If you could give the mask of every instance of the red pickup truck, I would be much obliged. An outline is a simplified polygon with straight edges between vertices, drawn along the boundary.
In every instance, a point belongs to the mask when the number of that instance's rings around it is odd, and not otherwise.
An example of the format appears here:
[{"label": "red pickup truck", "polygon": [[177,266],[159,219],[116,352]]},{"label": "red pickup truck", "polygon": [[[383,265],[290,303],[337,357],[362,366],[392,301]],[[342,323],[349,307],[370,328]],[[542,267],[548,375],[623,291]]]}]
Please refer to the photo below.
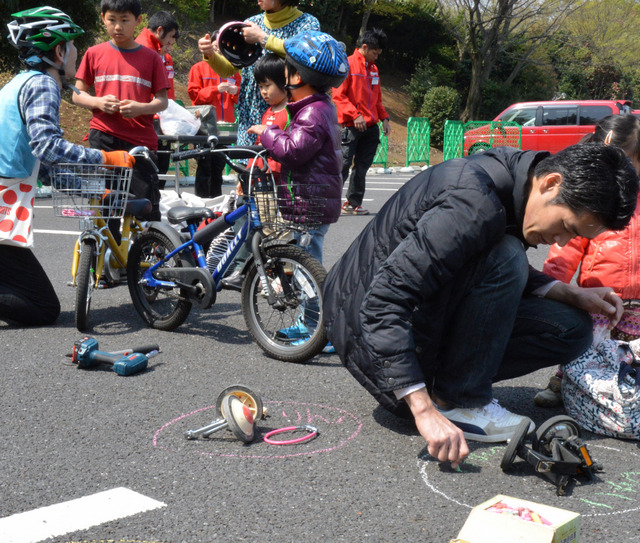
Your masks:
[{"label": "red pickup truck", "polygon": [[[511,105],[496,117],[494,122],[515,122],[522,126],[521,150],[546,150],[554,153],[578,142],[584,135],[593,131],[597,121],[612,114],[636,113],[632,108],[632,102],[624,100],[560,100],[556,101],[524,102]],[[494,124],[492,130],[486,125],[469,130],[464,135],[465,141],[464,148],[465,154],[473,154],[502,145],[513,145],[513,137],[507,137],[504,128]]]}]

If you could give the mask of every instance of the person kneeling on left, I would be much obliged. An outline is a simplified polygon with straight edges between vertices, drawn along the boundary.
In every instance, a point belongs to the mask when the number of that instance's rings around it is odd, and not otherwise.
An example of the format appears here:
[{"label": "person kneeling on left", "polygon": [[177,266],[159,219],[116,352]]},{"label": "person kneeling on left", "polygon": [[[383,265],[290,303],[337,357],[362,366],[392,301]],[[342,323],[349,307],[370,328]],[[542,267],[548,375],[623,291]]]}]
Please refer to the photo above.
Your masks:
[{"label": "person kneeling on left", "polygon": [[69,16],[57,9],[46,6],[11,14],[15,19],[8,23],[10,42],[18,49],[19,58],[27,68],[0,90],[0,116],[3,120],[3,144],[0,148],[0,267],[0,321],[22,325],[45,325],[53,323],[60,314],[60,303],[53,287],[44,270],[30,249],[33,245],[33,205],[38,178],[48,178],[49,166],[58,163],[85,163],[132,167],[135,161],[128,153],[121,151],[109,153],[73,144],[65,140],[59,124],[61,96],[61,90],[68,87],[67,78],[75,76],[77,51],[73,40],[84,32]]}]

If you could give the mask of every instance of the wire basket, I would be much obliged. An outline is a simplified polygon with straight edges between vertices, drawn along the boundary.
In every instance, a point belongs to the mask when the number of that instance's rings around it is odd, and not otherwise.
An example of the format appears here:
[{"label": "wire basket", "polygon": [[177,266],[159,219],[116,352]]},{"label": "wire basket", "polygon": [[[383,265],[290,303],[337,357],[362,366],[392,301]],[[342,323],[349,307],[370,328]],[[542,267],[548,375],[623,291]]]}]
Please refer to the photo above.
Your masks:
[{"label": "wire basket", "polygon": [[281,232],[287,230],[303,232],[316,228],[320,225],[325,212],[326,198],[317,196],[318,185],[295,184],[279,185],[273,190],[271,184],[265,185],[256,184],[252,189],[252,193],[255,199],[260,219],[263,229],[269,232]]},{"label": "wire basket", "polygon": [[50,174],[51,181],[54,216],[81,219],[99,216],[106,218],[122,218],[126,206],[133,169],[123,167],[106,167],[101,164],[62,163],[52,166]]}]

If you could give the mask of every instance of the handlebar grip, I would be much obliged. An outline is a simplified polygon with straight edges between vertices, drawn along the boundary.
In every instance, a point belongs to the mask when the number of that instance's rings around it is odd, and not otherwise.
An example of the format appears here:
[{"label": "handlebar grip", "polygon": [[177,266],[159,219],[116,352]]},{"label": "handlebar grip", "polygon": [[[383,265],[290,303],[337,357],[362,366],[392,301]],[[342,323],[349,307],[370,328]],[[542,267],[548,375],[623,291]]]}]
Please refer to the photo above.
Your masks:
[{"label": "handlebar grip", "polygon": [[171,158],[173,162],[177,162],[193,158],[198,158],[207,155],[211,153],[211,149],[189,149],[191,150],[179,151],[172,154]]},{"label": "handlebar grip", "polygon": [[132,353],[140,353],[145,355],[153,351],[160,351],[160,348],[158,344],[151,344],[145,345],[137,346],[118,351],[113,351],[109,353],[111,354],[128,355]]}]

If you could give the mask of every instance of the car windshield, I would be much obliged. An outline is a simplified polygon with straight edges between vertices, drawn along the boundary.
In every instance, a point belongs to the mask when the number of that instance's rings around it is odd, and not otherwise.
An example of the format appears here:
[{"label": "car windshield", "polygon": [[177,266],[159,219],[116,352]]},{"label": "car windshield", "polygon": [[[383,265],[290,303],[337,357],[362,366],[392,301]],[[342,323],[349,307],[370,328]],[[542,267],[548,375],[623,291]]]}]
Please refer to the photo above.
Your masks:
[{"label": "car windshield", "polygon": [[537,108],[514,108],[507,111],[502,115],[500,116],[498,120],[504,122],[515,122],[524,126],[533,126],[535,122]]}]

